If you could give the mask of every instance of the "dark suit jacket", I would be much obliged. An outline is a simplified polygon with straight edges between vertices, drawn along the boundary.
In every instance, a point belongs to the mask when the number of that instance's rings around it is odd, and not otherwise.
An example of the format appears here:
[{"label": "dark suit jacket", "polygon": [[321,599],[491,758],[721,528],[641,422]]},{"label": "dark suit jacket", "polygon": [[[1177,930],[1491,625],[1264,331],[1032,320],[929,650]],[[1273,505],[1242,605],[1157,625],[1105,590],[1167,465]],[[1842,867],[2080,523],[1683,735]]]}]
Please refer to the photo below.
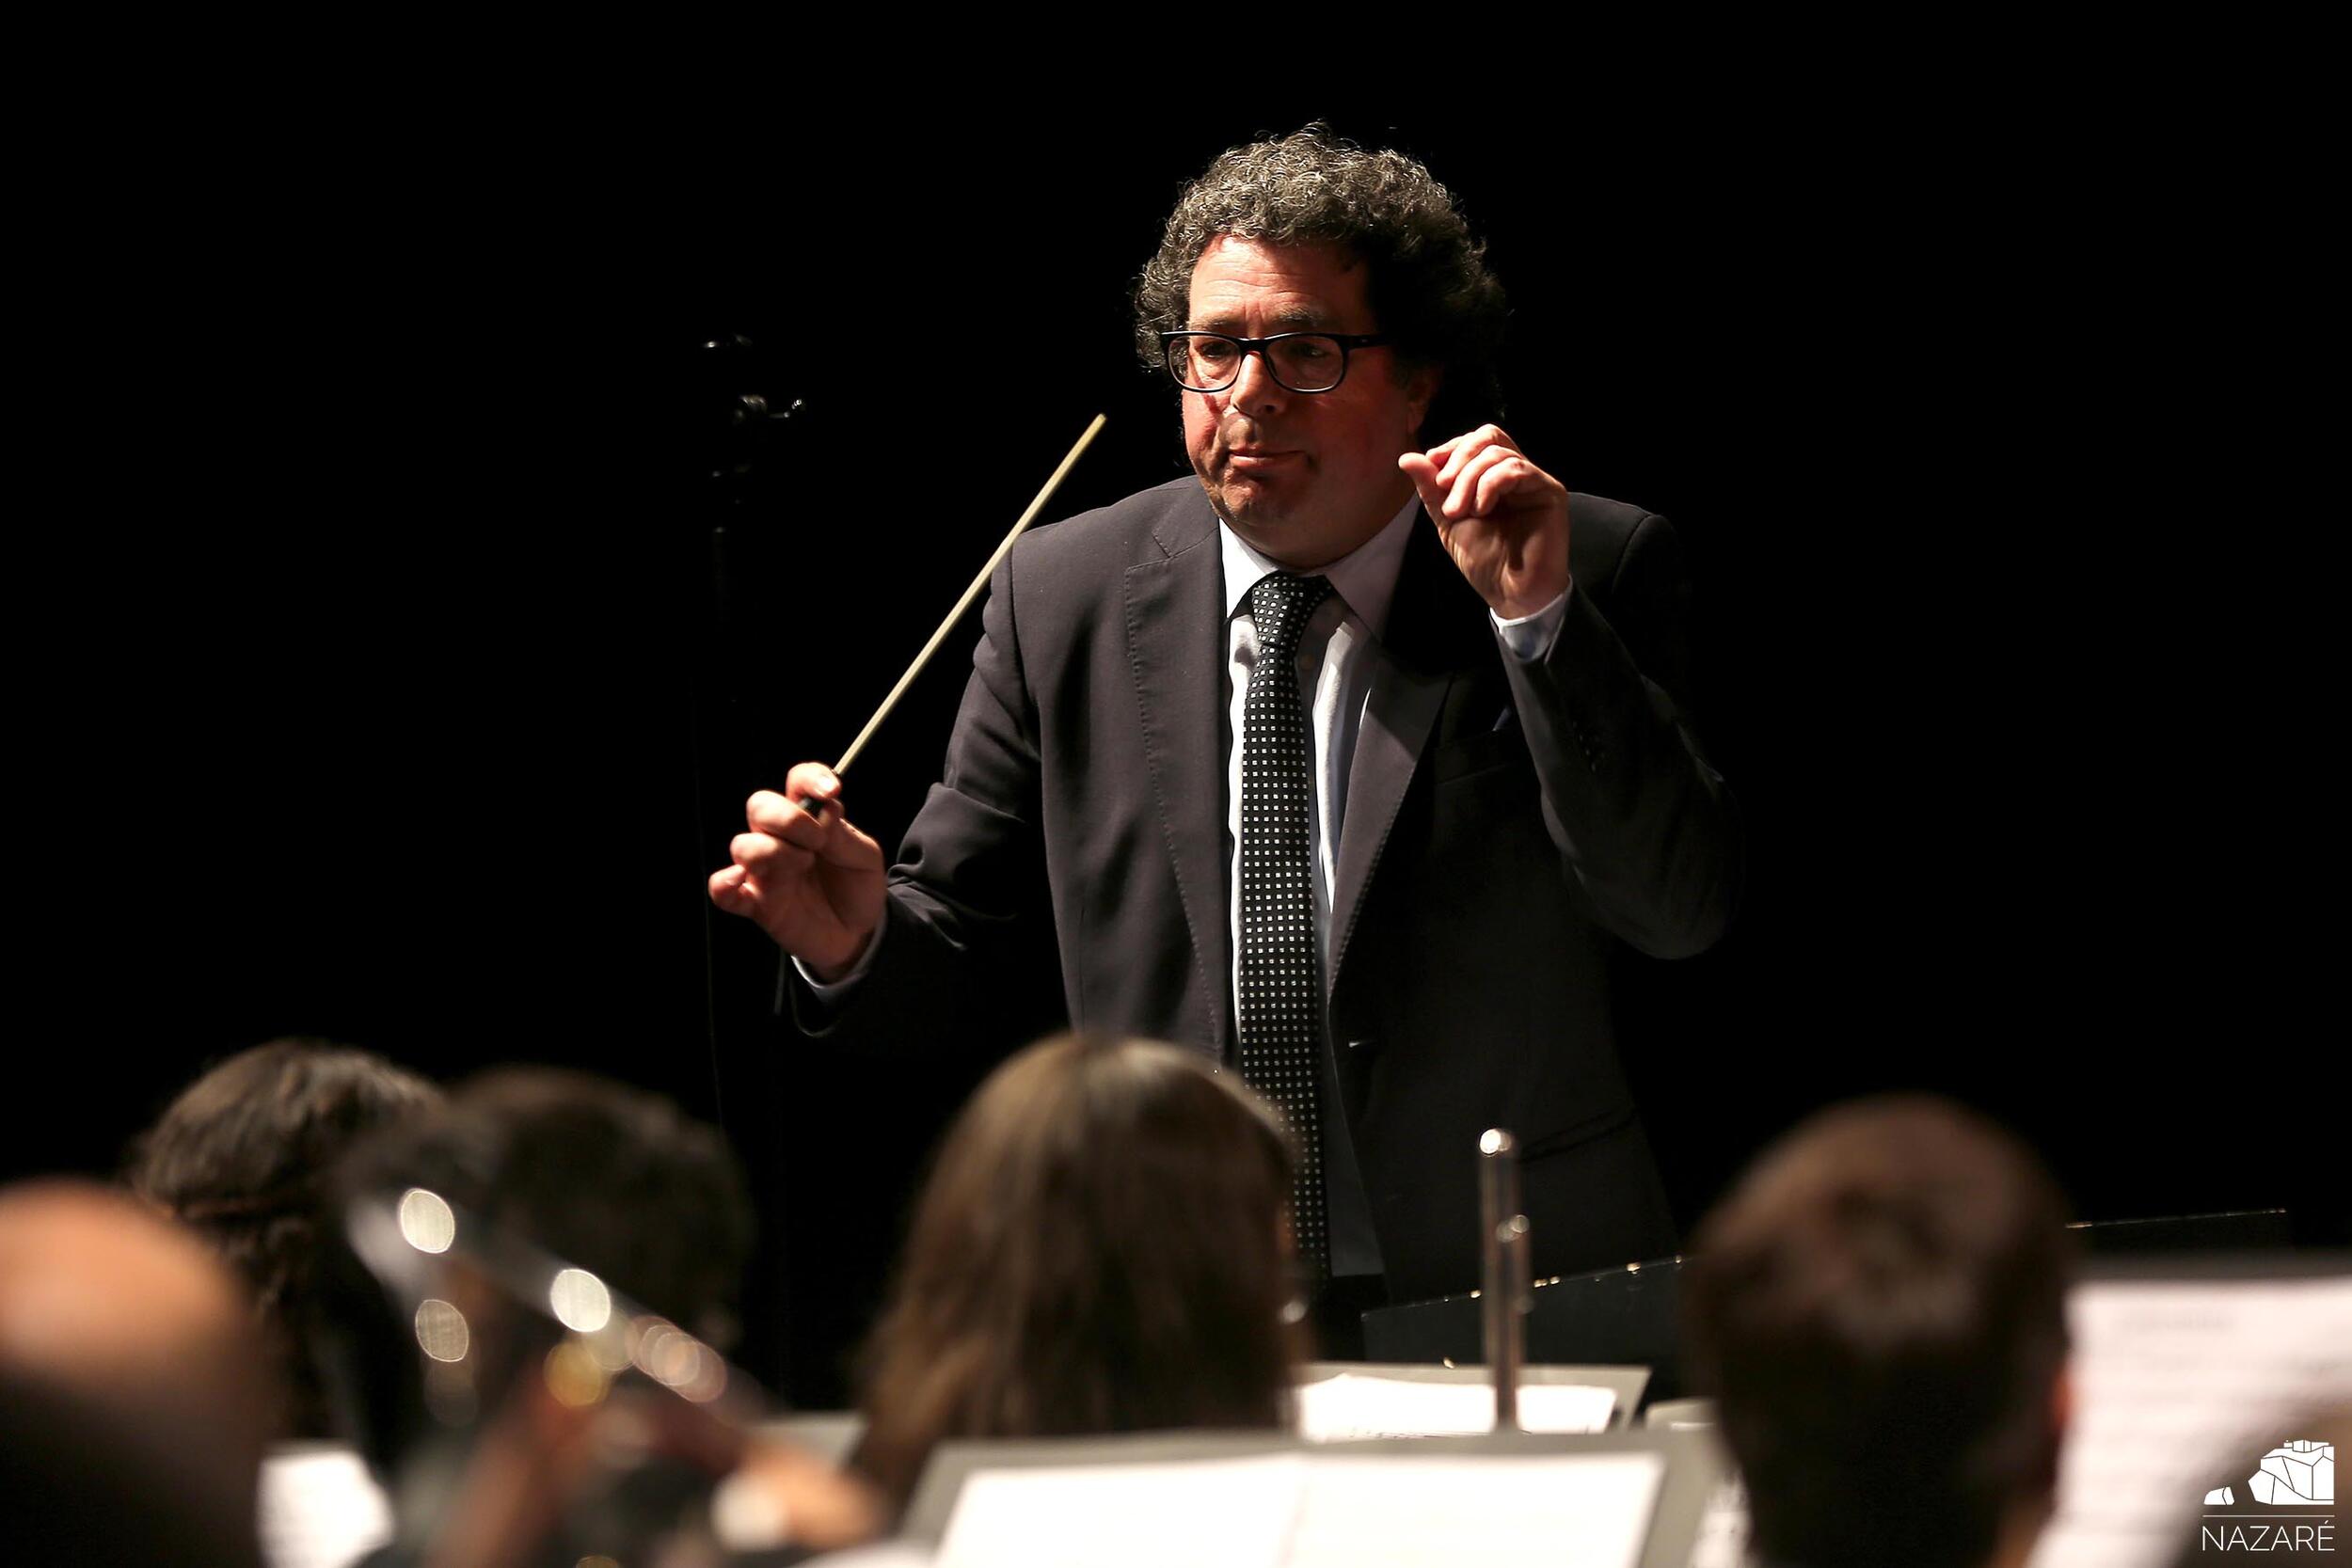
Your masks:
[{"label": "dark suit jacket", "polygon": [[[1406,1300],[1476,1284],[1475,1142],[1489,1126],[1518,1133],[1538,1273],[1607,1266],[1674,1250],[1675,1232],[1612,1039],[1606,968],[1613,941],[1668,958],[1703,950],[1728,921],[1740,863],[1735,813],[1668,693],[1681,676],[1684,578],[1664,520],[1618,502],[1578,495],[1570,500],[1573,594],[1549,657],[1524,666],[1502,649],[1482,603],[1421,520],[1407,547],[1356,747],[1336,874],[1328,1005],[1340,1086],[1394,1297]],[[1189,477],[1024,537],[996,575],[945,770],[905,838],[876,965],[844,1002],[839,1022],[902,1041],[945,1041],[986,1006],[1015,944],[1054,940],[1070,1021],[1083,1029],[1170,1038],[1228,1060],[1233,1037],[1225,832],[1226,618],[1215,514]],[[796,986],[795,1013],[812,1033],[834,1025]]]}]

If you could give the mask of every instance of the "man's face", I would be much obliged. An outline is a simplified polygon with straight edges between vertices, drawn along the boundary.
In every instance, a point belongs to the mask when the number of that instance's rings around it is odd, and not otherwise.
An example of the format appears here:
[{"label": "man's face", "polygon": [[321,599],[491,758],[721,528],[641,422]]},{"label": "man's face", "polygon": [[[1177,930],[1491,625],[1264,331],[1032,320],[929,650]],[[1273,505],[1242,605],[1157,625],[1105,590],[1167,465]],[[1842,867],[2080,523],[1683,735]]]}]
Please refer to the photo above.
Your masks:
[{"label": "man's face", "polygon": [[[1303,394],[1284,389],[1269,376],[1262,355],[1248,355],[1236,383],[1221,393],[1182,393],[1186,451],[1216,511],[1246,542],[1285,567],[1310,571],[1340,559],[1370,539],[1405,504],[1412,486],[1396,467],[1397,455],[1419,445],[1416,434],[1437,380],[1434,371],[1404,372],[1391,347],[1353,350],[1343,384],[1327,392]],[[1276,246],[1221,235],[1205,248],[1191,276],[1188,326],[1248,338],[1305,329],[1347,334],[1376,332],[1362,266],[1335,248],[1322,245]]]}]

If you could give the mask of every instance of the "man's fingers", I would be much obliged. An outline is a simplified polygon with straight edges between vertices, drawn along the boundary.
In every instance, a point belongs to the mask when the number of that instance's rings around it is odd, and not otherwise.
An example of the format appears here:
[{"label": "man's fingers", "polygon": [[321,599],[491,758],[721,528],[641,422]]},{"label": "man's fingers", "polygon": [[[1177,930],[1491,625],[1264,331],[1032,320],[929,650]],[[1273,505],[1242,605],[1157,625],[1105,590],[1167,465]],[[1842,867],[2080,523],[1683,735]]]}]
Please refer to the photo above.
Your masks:
[{"label": "man's fingers", "polygon": [[1506,497],[1532,481],[1537,470],[1522,457],[1515,453],[1492,466],[1477,476],[1470,502],[1477,515],[1488,515],[1495,512]]},{"label": "man's fingers", "polygon": [[772,877],[782,872],[803,871],[817,859],[817,851],[761,832],[736,835],[730,844],[730,859],[750,877]]},{"label": "man's fingers", "polygon": [[746,830],[729,842],[731,864],[708,878],[708,895],[720,910],[753,919],[787,951],[804,957],[824,956],[828,963],[843,937],[870,929],[883,896],[885,861],[878,842],[850,823],[838,806],[840,783],[830,768],[804,763],[790,770],[785,794],[763,789],[750,797],[745,807]]},{"label": "man's fingers", "polygon": [[1422,504],[1435,516],[1439,513],[1443,500],[1443,490],[1436,482],[1437,466],[1426,454],[1408,451],[1399,457],[1399,467],[1413,483],[1417,494]]},{"label": "man's fingers", "polygon": [[[840,781],[829,767],[816,763],[803,763],[795,766],[787,772],[785,794],[795,802],[838,802],[841,792]],[[813,805],[809,809],[820,809]]]},{"label": "man's fingers", "polygon": [[1507,434],[1497,425],[1487,424],[1429,451],[1428,455],[1438,466],[1437,482],[1441,484],[1452,484],[1465,467],[1486,453],[1496,450],[1516,452],[1518,449]]},{"label": "man's fingers", "polygon": [[1516,444],[1500,426],[1488,423],[1426,449],[1426,454],[1434,464],[1441,465],[1452,455],[1462,449],[1497,443],[1516,448]]},{"label": "man's fingers", "polygon": [[774,832],[795,816],[805,815],[782,795],[774,791],[761,790],[753,794],[746,801],[745,814],[747,824],[755,831]]},{"label": "man's fingers", "polygon": [[1470,503],[1477,476],[1496,459],[1491,449],[1481,449],[1478,452],[1462,461],[1449,464],[1439,474],[1439,482],[1447,487],[1442,507],[1450,519],[1458,520],[1473,513]]},{"label": "man's fingers", "polygon": [[1436,481],[1441,486],[1452,487],[1468,464],[1473,461],[1486,449],[1482,431],[1461,437],[1451,443],[1446,456],[1438,465]]},{"label": "man's fingers", "polygon": [[1491,508],[1483,496],[1489,493],[1498,495],[1511,487],[1507,482],[1499,490],[1487,491],[1486,483],[1499,469],[1504,470],[1506,482],[1513,465],[1524,463],[1510,448],[1486,447],[1461,467],[1452,482],[1444,501],[1445,514],[1454,520],[1486,515]]},{"label": "man's fingers", "polygon": [[772,857],[781,841],[765,832],[746,832],[733,836],[729,847],[730,859],[737,867],[747,872],[765,865]]},{"label": "man's fingers", "polygon": [[827,832],[817,819],[772,790],[759,790],[743,811],[743,822],[753,831],[787,844],[798,844],[804,848],[818,848]]},{"label": "man's fingers", "polygon": [[760,791],[749,800],[746,812],[748,827],[754,832],[818,854],[824,852],[834,826],[842,820],[838,811],[828,811],[823,817],[815,816],[797,803],[771,791]]},{"label": "man's fingers", "polygon": [[757,901],[756,891],[745,869],[739,865],[731,865],[711,874],[708,879],[709,896],[715,905],[727,913],[749,916],[755,912]]},{"label": "man's fingers", "polygon": [[1447,462],[1456,448],[1472,437],[1469,436],[1461,436],[1438,444],[1416,455],[1424,457],[1433,469]]},{"label": "man's fingers", "polygon": [[748,831],[731,840],[730,854],[735,863],[755,877],[805,872],[818,860],[854,869],[880,871],[886,863],[880,844],[835,810],[815,817],[793,801],[771,791],[760,791],[747,801]]}]

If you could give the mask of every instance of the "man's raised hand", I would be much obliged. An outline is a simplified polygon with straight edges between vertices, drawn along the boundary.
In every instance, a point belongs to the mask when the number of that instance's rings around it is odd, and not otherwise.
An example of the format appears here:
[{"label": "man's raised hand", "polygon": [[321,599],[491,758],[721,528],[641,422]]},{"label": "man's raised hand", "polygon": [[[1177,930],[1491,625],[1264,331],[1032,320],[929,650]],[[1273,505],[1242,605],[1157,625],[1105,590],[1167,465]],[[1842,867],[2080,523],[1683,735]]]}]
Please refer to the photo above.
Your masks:
[{"label": "man's raised hand", "polygon": [[883,916],[886,882],[884,859],[878,843],[849,822],[839,803],[840,784],[829,768],[805,762],[791,768],[784,794],[762,790],[750,797],[746,808],[747,831],[731,841],[731,864],[710,875],[708,895],[720,909],[751,919],[820,979],[835,979],[852,968]]},{"label": "man's raised hand", "polygon": [[1468,580],[1498,615],[1514,620],[1544,609],[1568,588],[1568,493],[1561,483],[1528,460],[1500,427],[1489,424],[1421,452],[1402,453],[1397,466],[1411,479],[1446,547]]}]

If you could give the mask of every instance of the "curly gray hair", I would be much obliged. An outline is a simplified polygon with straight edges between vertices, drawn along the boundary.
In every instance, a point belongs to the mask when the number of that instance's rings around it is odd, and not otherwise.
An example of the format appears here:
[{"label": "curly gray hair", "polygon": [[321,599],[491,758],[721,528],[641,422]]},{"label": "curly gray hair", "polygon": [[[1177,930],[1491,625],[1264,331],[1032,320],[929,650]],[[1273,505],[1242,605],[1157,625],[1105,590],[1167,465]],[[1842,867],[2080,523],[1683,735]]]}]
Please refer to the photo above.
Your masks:
[{"label": "curly gray hair", "polygon": [[1163,363],[1158,333],[1188,325],[1189,286],[1196,262],[1214,238],[1225,235],[1279,245],[1328,244],[1344,248],[1367,266],[1367,297],[1381,330],[1394,341],[1401,362],[1440,367],[1444,380],[1430,411],[1428,428],[1450,431],[1468,428],[1502,412],[1495,360],[1505,314],[1504,296],[1451,195],[1418,161],[1394,150],[1366,151],[1313,123],[1291,135],[1228,150],[1184,190],[1167,224],[1159,249],[1146,265],[1134,290],[1136,348],[1144,362],[1155,370]]}]

